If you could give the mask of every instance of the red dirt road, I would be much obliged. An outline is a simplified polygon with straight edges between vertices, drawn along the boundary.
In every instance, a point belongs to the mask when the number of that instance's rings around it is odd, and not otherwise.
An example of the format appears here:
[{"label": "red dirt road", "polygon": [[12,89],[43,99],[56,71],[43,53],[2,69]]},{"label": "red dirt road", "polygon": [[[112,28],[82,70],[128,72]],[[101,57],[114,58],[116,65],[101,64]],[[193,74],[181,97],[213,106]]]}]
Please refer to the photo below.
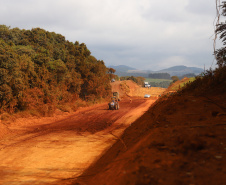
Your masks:
[{"label": "red dirt road", "polygon": [[192,95],[190,92],[186,94],[176,94],[167,98],[163,97],[129,127],[128,127],[120,138],[124,143],[124,147],[119,140],[93,165],[89,168],[82,175],[72,182],[73,185],[208,185],[226,185],[226,93],[207,94],[203,96]]},{"label": "red dirt road", "polygon": [[0,140],[0,185],[31,184],[35,185],[40,184],[54,184],[59,180],[74,178],[79,175],[101,156],[102,153],[112,146],[114,142],[118,139],[125,129],[145,112],[155,100],[138,98],[134,98],[131,104],[129,100],[124,99],[124,100],[120,102],[120,109],[116,111],[107,110],[107,104],[98,105],[80,110],[65,119],[47,124],[42,124],[30,126],[23,126],[13,127],[13,132]]}]

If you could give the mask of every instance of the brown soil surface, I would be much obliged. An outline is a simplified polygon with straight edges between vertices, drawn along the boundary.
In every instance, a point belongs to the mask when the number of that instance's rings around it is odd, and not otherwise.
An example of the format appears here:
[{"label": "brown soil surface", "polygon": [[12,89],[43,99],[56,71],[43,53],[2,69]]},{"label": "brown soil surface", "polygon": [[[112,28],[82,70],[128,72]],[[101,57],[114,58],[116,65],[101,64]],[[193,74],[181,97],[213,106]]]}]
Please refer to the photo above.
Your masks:
[{"label": "brown soil surface", "polygon": [[[148,110],[151,104],[155,102],[155,98],[146,99],[135,97],[129,97],[122,91],[121,93],[122,101],[120,101],[120,109],[115,111],[109,110],[107,103],[86,108],[82,108],[74,113],[70,114],[62,114],[54,117],[46,118],[32,118],[34,119],[21,118],[10,124],[6,125],[1,124],[0,141],[0,185],[34,184],[70,184],[72,180],[80,175],[103,154],[119,139],[126,128]],[[120,90],[120,86],[117,82],[113,90]],[[130,89],[135,88],[131,85]]]},{"label": "brown soil surface", "polygon": [[191,93],[170,97],[166,100],[163,99],[154,105],[141,117],[132,124],[124,133],[120,138],[100,159],[72,183],[76,185],[92,185],[96,184],[107,185],[156,185],[160,184],[169,185],[226,185],[226,93],[218,94],[217,92],[209,94],[207,92],[205,96],[196,96]]},{"label": "brown soil surface", "polygon": [[123,82],[117,81],[112,83],[112,90],[115,91],[119,92],[119,94],[120,96],[125,98],[128,97],[144,97],[145,94],[147,94],[151,95],[152,98],[157,99],[159,95],[163,93],[166,89],[164,88],[156,87],[146,88],[138,86],[136,83],[130,80],[125,80],[127,81],[121,81]]},{"label": "brown soil surface", "polygon": [[[9,185],[26,184],[87,185],[202,185],[226,185],[226,93],[218,93],[213,91],[202,96],[197,96],[192,93],[176,94],[167,98],[163,97],[155,102],[159,89],[149,89],[141,88],[129,80],[122,87],[119,82],[112,83],[113,91],[119,91],[122,101],[120,101],[120,110],[116,111],[107,110],[107,104],[81,109],[75,113],[65,116],[63,120],[55,116],[56,121],[48,121],[32,123],[13,123],[3,132],[11,134],[4,135],[0,141],[0,184]],[[143,99],[143,93],[153,95],[150,99]]]}]

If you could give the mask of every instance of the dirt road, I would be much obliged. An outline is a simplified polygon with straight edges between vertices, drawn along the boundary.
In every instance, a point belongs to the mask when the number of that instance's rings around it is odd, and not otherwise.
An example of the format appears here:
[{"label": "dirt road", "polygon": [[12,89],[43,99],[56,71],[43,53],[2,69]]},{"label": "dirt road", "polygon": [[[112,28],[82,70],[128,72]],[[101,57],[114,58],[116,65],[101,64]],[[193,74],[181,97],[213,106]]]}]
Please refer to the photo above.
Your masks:
[{"label": "dirt road", "polygon": [[146,111],[155,100],[148,99],[136,98],[130,104],[129,100],[124,100],[120,102],[120,110],[115,111],[107,110],[107,104],[104,104],[92,107],[82,109],[65,119],[47,124],[41,124],[33,126],[14,127],[14,131],[20,129],[19,134],[13,134],[0,140],[0,185],[31,184],[35,185],[40,184],[54,184],[59,180],[66,180],[75,177],[79,175],[96,160],[98,159],[105,150],[112,146],[113,143],[120,138],[120,136],[126,128]]}]

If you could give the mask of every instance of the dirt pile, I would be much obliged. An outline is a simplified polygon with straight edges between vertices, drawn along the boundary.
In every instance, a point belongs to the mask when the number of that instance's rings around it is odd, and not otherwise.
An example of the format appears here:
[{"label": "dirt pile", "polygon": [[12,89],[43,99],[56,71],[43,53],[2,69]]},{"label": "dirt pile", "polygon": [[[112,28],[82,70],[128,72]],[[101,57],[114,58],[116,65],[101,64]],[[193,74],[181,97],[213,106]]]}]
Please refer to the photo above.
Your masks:
[{"label": "dirt pile", "polygon": [[211,94],[200,95],[200,96],[195,95],[191,92],[187,93],[173,95],[165,99],[158,100],[148,111],[128,128],[117,143],[110,148],[99,160],[82,175],[80,176],[74,184],[79,185],[103,184],[108,185],[123,185],[127,184],[131,185],[168,184],[176,185],[187,184],[194,184],[205,185],[207,184],[222,185],[226,183],[226,106],[226,93],[221,91],[213,92],[212,90]]},{"label": "dirt pile", "polygon": [[117,81],[112,83],[112,89],[113,93],[115,91],[119,92],[120,96],[124,98],[131,97],[144,97],[145,94],[149,94],[152,96],[150,97],[156,98],[166,90],[165,88],[155,87],[147,88],[141,87],[134,82],[130,80],[126,80],[124,81]]}]

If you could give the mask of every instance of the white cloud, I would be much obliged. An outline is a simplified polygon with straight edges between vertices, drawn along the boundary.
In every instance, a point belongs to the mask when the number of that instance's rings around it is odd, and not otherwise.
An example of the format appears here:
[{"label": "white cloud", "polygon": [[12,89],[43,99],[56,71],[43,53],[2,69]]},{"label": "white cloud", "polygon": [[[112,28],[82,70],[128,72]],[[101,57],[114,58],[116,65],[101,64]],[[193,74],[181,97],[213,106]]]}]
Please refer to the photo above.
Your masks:
[{"label": "white cloud", "polygon": [[188,0],[188,4],[185,9],[190,12],[193,13],[206,16],[208,17],[213,15],[213,11],[212,13],[213,7],[214,9],[216,5],[216,1],[212,0],[208,0],[210,1],[208,3],[207,0]]},{"label": "white cloud", "polygon": [[[212,63],[212,41],[210,38],[214,31],[213,23],[215,16],[215,2],[212,0],[165,0],[102,0],[40,0],[0,0],[0,24],[5,24],[12,27],[18,27],[22,29],[30,29],[34,27],[40,27],[63,35],[72,42],[77,41],[86,43],[88,47],[97,59],[103,59],[107,65],[115,65],[122,64],[137,68],[157,68],[179,64],[199,66],[203,66],[203,63]],[[200,61],[203,57],[206,61]]]}]

